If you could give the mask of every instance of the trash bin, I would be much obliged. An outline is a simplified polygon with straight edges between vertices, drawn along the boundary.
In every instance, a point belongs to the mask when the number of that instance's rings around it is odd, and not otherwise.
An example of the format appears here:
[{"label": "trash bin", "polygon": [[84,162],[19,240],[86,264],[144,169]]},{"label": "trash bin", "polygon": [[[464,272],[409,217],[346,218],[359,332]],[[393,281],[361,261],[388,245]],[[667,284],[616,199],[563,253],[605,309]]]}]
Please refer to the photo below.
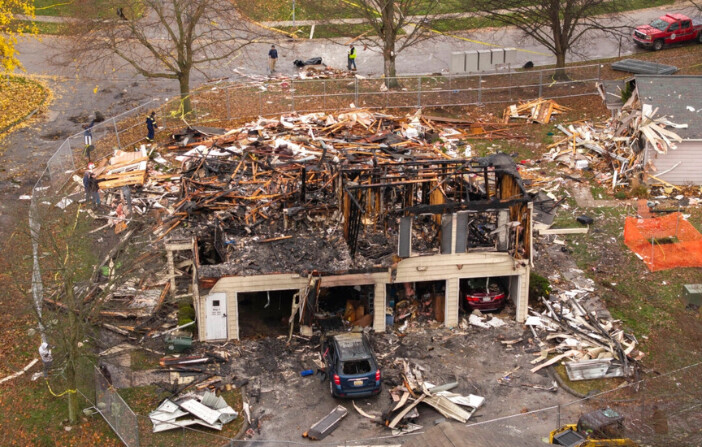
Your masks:
[{"label": "trash bin", "polygon": [[386,314],[386,327],[392,327],[394,324],[394,316],[391,312],[390,314]]},{"label": "trash bin", "polygon": [[702,284],[685,284],[684,286],[683,301],[686,306],[699,309],[702,304]]},{"label": "trash bin", "polygon": [[184,352],[188,350],[192,347],[192,336],[171,336],[165,338],[166,347],[168,351],[179,353]]}]

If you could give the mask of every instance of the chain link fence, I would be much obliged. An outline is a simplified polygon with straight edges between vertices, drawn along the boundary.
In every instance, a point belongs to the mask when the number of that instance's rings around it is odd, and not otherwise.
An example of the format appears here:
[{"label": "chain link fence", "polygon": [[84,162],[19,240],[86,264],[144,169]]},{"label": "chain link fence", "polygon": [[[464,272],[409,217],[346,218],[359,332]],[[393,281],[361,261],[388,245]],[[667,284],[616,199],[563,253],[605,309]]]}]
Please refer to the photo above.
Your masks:
[{"label": "chain link fence", "polygon": [[215,83],[207,85],[192,94],[192,104],[197,114],[192,123],[223,126],[227,123],[237,120],[295,112],[304,113],[347,110],[351,108],[382,109],[480,105],[510,103],[533,100],[538,98],[557,99],[597,94],[596,85],[602,78],[602,65],[595,64],[559,69],[531,70],[471,75],[408,76],[388,79],[382,78],[288,79],[246,84]]}]

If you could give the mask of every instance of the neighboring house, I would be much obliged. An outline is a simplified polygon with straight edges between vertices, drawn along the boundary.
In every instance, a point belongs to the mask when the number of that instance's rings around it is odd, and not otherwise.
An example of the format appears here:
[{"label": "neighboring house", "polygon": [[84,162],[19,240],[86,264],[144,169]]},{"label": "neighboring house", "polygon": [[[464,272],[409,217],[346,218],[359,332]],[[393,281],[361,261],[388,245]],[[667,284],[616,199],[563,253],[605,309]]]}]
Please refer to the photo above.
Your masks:
[{"label": "neighboring house", "polygon": [[677,149],[668,150],[664,155],[657,152],[648,144],[646,145],[645,164],[648,168],[647,172],[666,182],[676,185],[702,185],[702,76],[637,75],[635,92],[640,102],[642,111],[646,114],[657,110],[654,117],[665,117],[673,123],[688,126],[684,128],[667,128],[682,137],[682,142],[676,143]]},{"label": "neighboring house", "polygon": [[[433,315],[448,328],[459,324],[459,298],[462,281],[468,278],[500,278],[514,303],[517,322],[527,318],[530,264],[532,260],[532,197],[526,192],[510,156],[499,155],[481,159],[448,159],[438,154],[424,161],[404,161],[375,168],[371,166],[345,169],[310,161],[307,170],[317,169],[315,175],[330,178],[327,204],[314,207],[292,206],[286,209],[284,222],[264,222],[285,228],[289,236],[264,240],[247,236],[246,232],[215,227],[211,240],[195,240],[195,279],[193,290],[200,340],[240,339],[243,329],[255,327],[256,335],[271,335],[285,327],[293,310],[296,326],[324,325],[322,307],[332,310],[347,307],[349,301],[360,300],[365,321],[377,332],[386,329],[386,309],[402,299],[408,291],[432,300]],[[303,192],[306,172],[302,169]],[[187,249],[190,243],[184,243],[180,249]]]}]

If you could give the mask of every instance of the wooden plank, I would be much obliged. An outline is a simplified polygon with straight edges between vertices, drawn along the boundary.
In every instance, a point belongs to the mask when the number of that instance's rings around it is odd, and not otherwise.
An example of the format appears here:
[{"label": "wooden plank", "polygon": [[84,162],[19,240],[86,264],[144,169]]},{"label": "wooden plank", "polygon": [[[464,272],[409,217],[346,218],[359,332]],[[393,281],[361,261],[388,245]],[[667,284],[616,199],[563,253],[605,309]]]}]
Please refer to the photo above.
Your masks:
[{"label": "wooden plank", "polygon": [[539,234],[544,235],[555,235],[578,234],[587,234],[589,230],[589,227],[585,227],[583,228],[550,228],[546,229],[538,230]]}]

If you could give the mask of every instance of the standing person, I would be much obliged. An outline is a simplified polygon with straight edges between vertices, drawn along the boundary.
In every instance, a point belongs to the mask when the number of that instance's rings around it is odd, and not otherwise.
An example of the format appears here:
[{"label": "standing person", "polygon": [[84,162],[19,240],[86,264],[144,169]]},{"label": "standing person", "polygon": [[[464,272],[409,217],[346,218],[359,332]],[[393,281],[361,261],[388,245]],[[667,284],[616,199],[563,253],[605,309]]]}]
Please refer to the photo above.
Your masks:
[{"label": "standing person", "polygon": [[86,147],[92,145],[92,129],[95,123],[95,120],[92,120],[90,123],[84,126],[84,139],[85,145]]},{"label": "standing person", "polygon": [[92,172],[90,168],[85,171],[83,178],[83,185],[85,190],[86,198],[86,203],[89,204],[92,202],[93,194],[92,196],[91,185]]},{"label": "standing person", "polygon": [[48,379],[48,372],[52,365],[53,361],[52,353],[49,345],[44,341],[40,346],[38,351],[43,364],[43,377]]},{"label": "standing person", "polygon": [[353,44],[351,44],[350,47],[348,54],[348,70],[351,70],[356,71],[357,69],[355,60],[356,58],[356,53],[355,48]]},{"label": "standing person", "polygon": [[91,173],[89,181],[89,185],[93,202],[96,205],[100,205],[99,184],[98,180],[95,177],[91,171]]},{"label": "standing person", "polygon": [[155,111],[152,111],[149,116],[148,115],[146,119],[147,135],[147,141],[152,142],[154,138],[155,134],[155,129],[159,129],[155,119]]},{"label": "standing person", "polygon": [[84,126],[84,139],[85,145],[84,149],[84,153],[89,163],[91,160],[91,154],[95,147],[92,144],[92,129],[96,121],[94,118],[90,123]]},{"label": "standing person", "polygon": [[271,45],[271,49],[270,49],[268,54],[269,58],[269,74],[272,74],[275,70],[276,63],[278,58],[278,53],[276,47],[275,49],[275,45]]}]

